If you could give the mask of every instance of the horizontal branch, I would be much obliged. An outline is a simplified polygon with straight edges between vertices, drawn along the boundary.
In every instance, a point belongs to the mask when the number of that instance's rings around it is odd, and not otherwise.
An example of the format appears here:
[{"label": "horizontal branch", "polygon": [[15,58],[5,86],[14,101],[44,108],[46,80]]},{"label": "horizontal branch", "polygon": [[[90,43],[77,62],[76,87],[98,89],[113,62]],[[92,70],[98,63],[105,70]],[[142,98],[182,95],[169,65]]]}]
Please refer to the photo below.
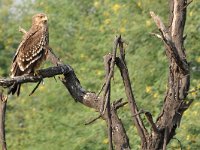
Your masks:
[{"label": "horizontal branch", "polygon": [[72,70],[72,68],[68,65],[58,65],[60,66],[51,67],[44,69],[38,70],[38,75],[36,76],[27,76],[29,75],[21,76],[17,76],[13,78],[1,78],[0,81],[0,86],[5,87],[10,87],[11,85],[21,83],[36,82],[40,81],[44,78],[54,77],[54,76],[62,74],[66,74]]}]

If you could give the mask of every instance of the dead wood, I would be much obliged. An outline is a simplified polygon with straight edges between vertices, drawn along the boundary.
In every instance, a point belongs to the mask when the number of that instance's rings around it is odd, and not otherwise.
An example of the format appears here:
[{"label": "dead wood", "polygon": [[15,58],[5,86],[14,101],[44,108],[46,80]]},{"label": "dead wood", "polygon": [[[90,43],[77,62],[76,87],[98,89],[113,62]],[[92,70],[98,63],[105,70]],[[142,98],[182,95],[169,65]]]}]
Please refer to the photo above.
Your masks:
[{"label": "dead wood", "polygon": [[[115,63],[120,71],[130,109],[133,123],[136,126],[137,132],[141,140],[141,149],[146,150],[167,150],[167,144],[175,137],[177,127],[179,127],[183,113],[191,105],[192,101],[187,102],[186,98],[189,92],[190,80],[190,69],[185,52],[184,43],[185,36],[184,35],[184,29],[186,18],[186,11],[187,7],[191,2],[187,2],[187,0],[169,0],[170,4],[170,10],[169,25],[167,26],[163,23],[159,16],[152,12],[150,14],[156,24],[160,34],[151,33],[164,41],[166,55],[169,63],[168,88],[163,102],[163,106],[161,112],[154,123],[153,117],[150,112],[144,111],[139,111],[134,95],[125,58],[125,53],[121,36],[117,36],[114,41],[112,54],[105,55],[105,59],[106,81],[101,91],[103,91],[103,96],[87,90],[83,88],[74,71],[70,65],[64,65],[55,55],[50,47],[45,47],[49,50],[48,55],[48,59],[56,66],[39,70],[37,76],[22,76],[11,78],[4,78],[0,79],[0,86],[7,88],[17,84],[22,84],[32,82],[40,82],[45,78],[55,77],[57,75],[61,75],[60,80],[67,89],[75,101],[94,109],[100,114],[97,118],[93,119],[89,124],[93,122],[100,117],[106,121],[108,128],[109,143],[110,143],[109,147],[111,150],[114,148],[117,150],[130,150],[129,139],[127,135],[122,122],[117,115],[117,109],[125,105],[126,102],[119,101],[111,103],[110,92],[111,94],[111,79],[113,76]],[[0,120],[0,133],[2,149],[6,150],[5,131],[4,123],[5,119],[6,101],[3,101],[4,98],[0,92],[1,103]],[[151,131],[148,132],[141,118],[141,114],[145,114],[148,122],[151,126]],[[117,50],[119,47],[120,53],[119,58],[117,55]],[[39,85],[38,84],[32,93],[36,90]],[[25,33],[25,30],[21,29],[20,31]]]}]

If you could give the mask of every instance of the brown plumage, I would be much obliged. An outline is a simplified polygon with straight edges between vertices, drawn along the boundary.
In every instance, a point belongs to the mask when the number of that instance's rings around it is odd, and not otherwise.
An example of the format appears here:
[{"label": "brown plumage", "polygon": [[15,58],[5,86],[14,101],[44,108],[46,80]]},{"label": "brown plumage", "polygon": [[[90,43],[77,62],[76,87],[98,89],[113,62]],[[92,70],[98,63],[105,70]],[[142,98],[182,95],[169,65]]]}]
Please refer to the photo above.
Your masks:
[{"label": "brown plumage", "polygon": [[[26,75],[34,74],[36,69],[40,66],[42,62],[46,59],[48,50],[45,48],[47,47],[49,42],[49,38],[47,21],[47,17],[44,13],[40,13],[35,15],[34,15],[32,19],[32,25],[29,31],[24,35],[22,40],[17,50],[13,59],[11,70],[11,77]],[[16,94],[15,93],[16,91],[18,96],[20,93],[20,84],[19,84],[12,86],[8,93]]]}]

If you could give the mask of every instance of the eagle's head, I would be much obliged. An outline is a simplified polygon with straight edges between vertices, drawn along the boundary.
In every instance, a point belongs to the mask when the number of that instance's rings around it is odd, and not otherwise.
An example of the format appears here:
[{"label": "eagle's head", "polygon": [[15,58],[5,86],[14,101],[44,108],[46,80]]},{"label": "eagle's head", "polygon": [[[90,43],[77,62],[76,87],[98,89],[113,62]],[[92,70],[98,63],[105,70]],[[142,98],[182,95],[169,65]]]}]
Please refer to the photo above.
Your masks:
[{"label": "eagle's head", "polygon": [[48,19],[46,14],[42,13],[39,13],[35,15],[32,17],[32,26],[38,26],[42,27],[47,26],[47,21]]}]

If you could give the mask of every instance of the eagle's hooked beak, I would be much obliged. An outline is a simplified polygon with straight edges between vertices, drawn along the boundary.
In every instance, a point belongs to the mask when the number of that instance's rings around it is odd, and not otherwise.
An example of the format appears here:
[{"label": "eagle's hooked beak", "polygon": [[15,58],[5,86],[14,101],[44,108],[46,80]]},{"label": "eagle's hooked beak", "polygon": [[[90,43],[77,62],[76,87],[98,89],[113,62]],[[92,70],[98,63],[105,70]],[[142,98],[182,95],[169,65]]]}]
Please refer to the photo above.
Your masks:
[{"label": "eagle's hooked beak", "polygon": [[45,21],[49,20],[48,19],[46,15],[42,20]]}]

